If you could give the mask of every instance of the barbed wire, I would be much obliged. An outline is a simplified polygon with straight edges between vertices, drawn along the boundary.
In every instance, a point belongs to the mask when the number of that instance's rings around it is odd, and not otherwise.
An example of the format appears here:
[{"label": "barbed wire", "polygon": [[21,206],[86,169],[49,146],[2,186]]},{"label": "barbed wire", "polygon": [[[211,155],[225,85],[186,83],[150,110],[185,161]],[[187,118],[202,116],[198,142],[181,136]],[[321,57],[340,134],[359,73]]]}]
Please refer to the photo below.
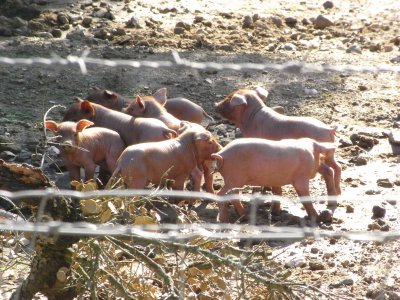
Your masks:
[{"label": "barbed wire", "polygon": [[78,65],[82,74],[87,74],[88,70],[87,65],[92,65],[112,67],[117,67],[119,66],[137,68],[167,68],[176,67],[200,70],[208,70],[261,71],[273,70],[282,72],[298,74],[314,72],[319,73],[325,72],[364,73],[391,72],[400,73],[400,66],[387,65],[339,65],[323,64],[307,63],[299,61],[292,61],[284,63],[228,63],[206,62],[197,62],[188,60],[180,57],[177,51],[172,51],[172,60],[160,60],[156,61],[144,60],[106,59],[89,57],[90,51],[87,49],[82,52],[81,56],[69,55],[65,58],[53,54],[50,58],[39,57],[25,58],[0,57],[0,64],[19,65],[59,65],[63,66],[72,65]]},{"label": "barbed wire", "polygon": [[[85,222],[78,222],[74,223],[54,221],[45,223],[37,222],[33,223],[19,220],[11,221],[0,222],[0,230],[19,232],[33,232],[39,234],[62,235],[95,236],[112,235],[110,236],[133,235],[165,240],[186,240],[200,236],[205,238],[220,239],[246,239],[269,240],[296,240],[311,237],[317,239],[325,237],[343,238],[364,241],[383,241],[400,239],[400,230],[388,232],[354,231],[322,231],[316,227],[306,227],[298,228],[287,226],[276,227],[272,226],[240,224],[216,224],[210,223],[176,224],[132,225],[96,224]],[[233,200],[239,200],[249,202],[254,206],[268,201],[279,201],[283,203],[306,202],[318,199],[355,202],[368,200],[372,202],[393,201],[400,199],[400,195],[350,195],[302,197],[295,199],[274,195],[248,194],[239,194],[220,196],[205,192],[198,192],[163,190],[118,190],[102,190],[86,192],[50,188],[43,190],[29,190],[14,192],[0,190],[0,196],[12,199],[29,198],[30,202],[36,198],[43,210],[45,200],[62,196],[82,199],[108,197],[133,197],[138,196],[188,198],[205,199],[221,203]],[[250,220],[255,219],[255,210],[250,208]]]}]

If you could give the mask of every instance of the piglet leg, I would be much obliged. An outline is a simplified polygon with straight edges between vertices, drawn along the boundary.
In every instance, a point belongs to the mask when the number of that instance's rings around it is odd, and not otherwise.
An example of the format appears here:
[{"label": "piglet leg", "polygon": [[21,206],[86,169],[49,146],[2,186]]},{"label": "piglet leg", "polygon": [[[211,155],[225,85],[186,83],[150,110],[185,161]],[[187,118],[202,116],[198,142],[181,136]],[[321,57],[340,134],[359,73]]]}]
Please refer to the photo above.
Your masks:
[{"label": "piglet leg", "polygon": [[[272,201],[271,206],[271,214],[274,215],[280,215],[281,210],[281,206],[279,201]],[[272,187],[272,193],[275,195],[282,196],[282,189],[279,185],[279,187]]]},{"label": "piglet leg", "polygon": [[[293,183],[293,185],[299,197],[308,197],[310,196],[309,189],[309,181],[307,180],[298,180]],[[310,200],[310,202],[303,202],[303,205],[306,211],[308,216],[312,219],[317,220],[318,218],[318,214],[313,205]]]},{"label": "piglet leg", "polygon": [[[335,186],[334,172],[333,169],[324,163],[321,163],[320,167],[319,167],[318,171],[323,177],[325,181],[327,190],[327,194],[330,196],[336,196],[337,192]],[[337,201],[333,200],[329,200],[328,202],[328,206],[337,206]]]}]

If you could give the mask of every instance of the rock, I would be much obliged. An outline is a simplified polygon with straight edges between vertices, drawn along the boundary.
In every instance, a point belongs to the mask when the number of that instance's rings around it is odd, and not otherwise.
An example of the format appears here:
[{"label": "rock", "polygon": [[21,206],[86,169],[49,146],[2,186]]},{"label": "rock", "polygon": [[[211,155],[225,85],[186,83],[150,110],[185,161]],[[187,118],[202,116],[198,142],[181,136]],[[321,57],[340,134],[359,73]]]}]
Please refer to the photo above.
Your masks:
[{"label": "rock", "polygon": [[53,38],[53,35],[49,32],[39,32],[35,34],[37,35],[35,36],[47,39],[49,39]]},{"label": "rock", "polygon": [[354,280],[351,278],[347,278],[343,280],[338,283],[334,284],[330,284],[329,287],[333,288],[337,288],[345,286],[350,286],[354,284]]},{"label": "rock", "polygon": [[319,249],[315,247],[312,247],[310,251],[312,254],[316,254],[319,253]]},{"label": "rock", "polygon": [[341,137],[339,140],[339,145],[340,143],[339,147],[341,147],[341,148],[353,146],[353,144],[351,140],[349,139],[351,138],[345,137]]},{"label": "rock", "polygon": [[368,225],[368,230],[372,230],[370,231],[376,230],[380,230],[381,228],[382,227],[378,224],[376,223],[372,223]]},{"label": "rock", "polygon": [[138,29],[143,27],[140,25],[140,21],[139,20],[136,16],[132,16],[129,20],[125,22],[126,27],[129,28],[136,28]]},{"label": "rock", "polygon": [[381,187],[390,188],[391,188],[395,185],[387,178],[383,178],[385,179],[378,179],[377,181],[377,185]]},{"label": "rock", "polygon": [[107,40],[112,40],[113,36],[112,35],[108,30],[104,28],[101,28],[93,32],[95,38],[101,39],[104,40],[109,39]]},{"label": "rock", "polygon": [[297,19],[292,17],[289,17],[285,18],[285,24],[290,27],[292,28],[295,27],[296,23],[297,25]]},{"label": "rock", "polygon": [[282,47],[282,49],[289,51],[296,51],[297,49],[295,45],[291,43],[285,43]]},{"label": "rock", "polygon": [[59,13],[57,16],[57,22],[61,27],[61,25],[65,25],[70,23],[70,17],[63,13]]},{"label": "rock", "polygon": [[390,62],[395,63],[400,63],[400,56],[397,56],[393,58],[390,60]]},{"label": "rock", "polygon": [[67,39],[75,41],[83,41],[81,40],[85,39],[85,34],[83,30],[84,29],[76,29],[76,30],[69,32],[66,36]]},{"label": "rock", "polygon": [[372,44],[369,46],[369,50],[372,52],[376,52],[381,51],[382,47],[380,43],[375,43],[377,44]]},{"label": "rock", "polygon": [[314,97],[318,95],[319,94],[317,90],[313,88],[309,89],[310,88],[305,88],[304,91],[307,96]]},{"label": "rock", "polygon": [[347,205],[346,208],[346,213],[354,213],[354,207],[350,205]]},{"label": "rock", "polygon": [[380,230],[383,231],[387,232],[388,231],[390,230],[390,226],[387,224],[386,224],[382,226]]},{"label": "rock", "polygon": [[331,9],[335,6],[334,5],[332,1],[327,1],[323,3],[323,7],[326,9]]},{"label": "rock", "polygon": [[181,22],[177,22],[175,26],[176,28],[178,27],[183,28],[187,31],[190,31],[191,27],[191,25],[185,22],[179,21]]},{"label": "rock", "polygon": [[9,151],[2,151],[0,154],[0,159],[2,159],[6,161],[11,161],[15,160],[16,156],[13,152]]},{"label": "rock", "polygon": [[175,27],[174,29],[174,33],[177,34],[181,34],[185,33],[185,29],[181,27]]},{"label": "rock", "polygon": [[83,27],[88,28],[91,26],[93,19],[90,17],[86,17],[82,20],[81,24]]},{"label": "rock", "polygon": [[370,150],[368,149],[370,149],[375,145],[379,143],[379,141],[375,138],[361,134],[355,133],[353,133],[350,137],[351,142],[352,140],[353,145],[356,145],[364,149]]},{"label": "rock", "polygon": [[384,45],[382,48],[383,52],[390,52],[394,50],[393,46],[391,45]]},{"label": "rock", "polygon": [[324,270],[326,269],[325,265],[321,262],[314,260],[313,260],[309,262],[309,266],[310,270],[315,271],[320,270]]},{"label": "rock", "polygon": [[51,30],[51,33],[54,38],[60,38],[62,35],[62,31],[60,29],[56,28],[55,28]]},{"label": "rock", "polygon": [[374,205],[372,209],[373,217],[374,218],[381,218],[385,217],[386,211],[386,209],[382,206]]},{"label": "rock", "polygon": [[283,26],[283,22],[282,19],[276,16],[272,16],[274,17],[271,17],[271,21],[275,26],[279,27]]},{"label": "rock", "polygon": [[364,85],[359,85],[358,87],[360,91],[364,91],[368,90],[368,87]]},{"label": "rock", "polygon": [[356,166],[360,166],[365,165],[368,163],[369,158],[365,154],[361,154],[357,156],[351,159],[350,158],[350,162],[354,163]]},{"label": "rock", "polygon": [[202,16],[195,16],[194,21],[193,19],[193,23],[200,23],[204,21],[206,19]]},{"label": "rock", "polygon": [[333,219],[331,211],[327,210],[324,210],[319,214],[318,221],[324,223],[328,223],[332,222],[332,218]]},{"label": "rock", "polygon": [[361,54],[362,52],[362,51],[359,45],[355,44],[352,45],[348,48],[346,49],[346,53],[356,53]]},{"label": "rock", "polygon": [[320,15],[318,15],[318,16],[314,21],[314,28],[317,29],[324,29],[328,27],[333,26],[334,24],[333,22],[324,16]]},{"label": "rock", "polygon": [[248,15],[244,17],[242,25],[242,28],[246,29],[249,28],[254,28],[253,18],[250,16]]},{"label": "rock", "polygon": [[381,191],[379,190],[370,189],[370,190],[365,191],[365,194],[368,195],[374,195],[381,194]]},{"label": "rock", "polygon": [[390,131],[388,136],[389,140],[389,141],[391,144],[400,145],[400,131],[396,130],[397,131],[391,130],[393,131]]}]

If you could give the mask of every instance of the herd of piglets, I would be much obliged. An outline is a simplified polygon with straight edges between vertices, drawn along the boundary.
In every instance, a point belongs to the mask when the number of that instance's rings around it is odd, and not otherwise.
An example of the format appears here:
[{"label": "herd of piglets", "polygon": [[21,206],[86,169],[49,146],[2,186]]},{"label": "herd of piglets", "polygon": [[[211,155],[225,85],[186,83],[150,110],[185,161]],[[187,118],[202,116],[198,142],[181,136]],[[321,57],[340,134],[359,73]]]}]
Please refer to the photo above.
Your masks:
[{"label": "herd of piglets", "polygon": [[[126,188],[143,189],[150,183],[157,185],[171,182],[169,187],[176,190],[183,190],[188,179],[193,178],[193,190],[200,191],[203,176],[206,192],[214,193],[212,163],[216,162],[216,171],[220,173],[224,180],[224,185],[218,192],[218,196],[234,192],[245,185],[271,187],[274,194],[282,195],[282,186],[292,184],[299,197],[310,196],[308,181],[320,172],[326,184],[328,196],[340,195],[341,168],[334,158],[335,129],[314,118],[287,116],[279,113],[277,109],[267,107],[263,101],[267,98],[268,92],[260,87],[253,89],[241,89],[234,91],[223,100],[215,104],[215,111],[239,128],[243,137],[235,140],[222,147],[211,133],[200,124],[213,122],[213,118],[200,106],[184,98],[167,98],[167,88],[161,88],[150,96],[137,96],[132,102],[115,92],[95,87],[84,100],[79,99],[66,111],[61,123],[49,120],[45,121],[45,127],[53,132],[55,143],[60,147],[60,156],[69,172],[71,180],[81,180],[80,167],[85,170],[85,180],[94,179],[96,165],[100,166],[99,179],[104,182],[108,181],[106,187],[110,189],[117,180],[122,180]],[[310,219],[326,222],[332,219],[332,213],[318,214],[311,202],[304,202],[303,205]],[[219,203],[218,222],[229,222],[228,203]],[[240,217],[246,217],[246,211],[240,201],[231,201]],[[280,202],[273,202],[271,209],[273,214],[280,214]],[[327,205],[336,205],[335,201],[329,201]]]}]

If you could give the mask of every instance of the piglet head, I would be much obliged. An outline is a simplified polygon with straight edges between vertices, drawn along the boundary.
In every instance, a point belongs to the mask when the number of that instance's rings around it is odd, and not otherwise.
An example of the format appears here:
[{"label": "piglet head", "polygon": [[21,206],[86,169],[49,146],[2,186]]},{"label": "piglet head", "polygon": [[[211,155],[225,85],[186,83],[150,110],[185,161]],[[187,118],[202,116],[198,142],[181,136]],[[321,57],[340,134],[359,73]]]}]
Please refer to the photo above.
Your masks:
[{"label": "piglet head", "polygon": [[218,113],[223,117],[232,122],[236,124],[241,120],[242,116],[248,105],[245,93],[247,90],[238,90],[230,94],[223,100],[215,104],[215,108],[217,113]]},{"label": "piglet head", "polygon": [[136,99],[131,102],[127,107],[122,110],[123,112],[130,115],[134,117],[142,117],[145,115],[146,103],[142,97],[138,96],[137,95]]},{"label": "piglet head", "polygon": [[153,94],[154,101],[155,99],[160,105],[164,106],[167,100],[167,90],[166,88],[162,88],[158,90]]},{"label": "piglet head", "polygon": [[87,100],[83,100],[79,98],[76,98],[78,102],[73,104],[66,112],[63,117],[63,121],[76,121],[74,122],[84,119],[91,120],[94,118],[95,114],[95,109],[93,105]]},{"label": "piglet head", "polygon": [[80,133],[87,127],[93,125],[93,122],[88,120],[84,119],[77,122],[77,123],[69,121],[63,122],[59,124],[53,121],[49,120],[45,122],[45,128],[50,129],[56,137],[55,136],[56,143],[60,146],[62,151],[67,151],[67,152],[75,150],[79,147],[80,141]]},{"label": "piglet head", "polygon": [[218,152],[222,148],[213,135],[209,132],[205,130],[202,132],[195,132],[194,137],[194,139],[198,156],[199,161],[202,162],[211,158],[211,154]]}]

